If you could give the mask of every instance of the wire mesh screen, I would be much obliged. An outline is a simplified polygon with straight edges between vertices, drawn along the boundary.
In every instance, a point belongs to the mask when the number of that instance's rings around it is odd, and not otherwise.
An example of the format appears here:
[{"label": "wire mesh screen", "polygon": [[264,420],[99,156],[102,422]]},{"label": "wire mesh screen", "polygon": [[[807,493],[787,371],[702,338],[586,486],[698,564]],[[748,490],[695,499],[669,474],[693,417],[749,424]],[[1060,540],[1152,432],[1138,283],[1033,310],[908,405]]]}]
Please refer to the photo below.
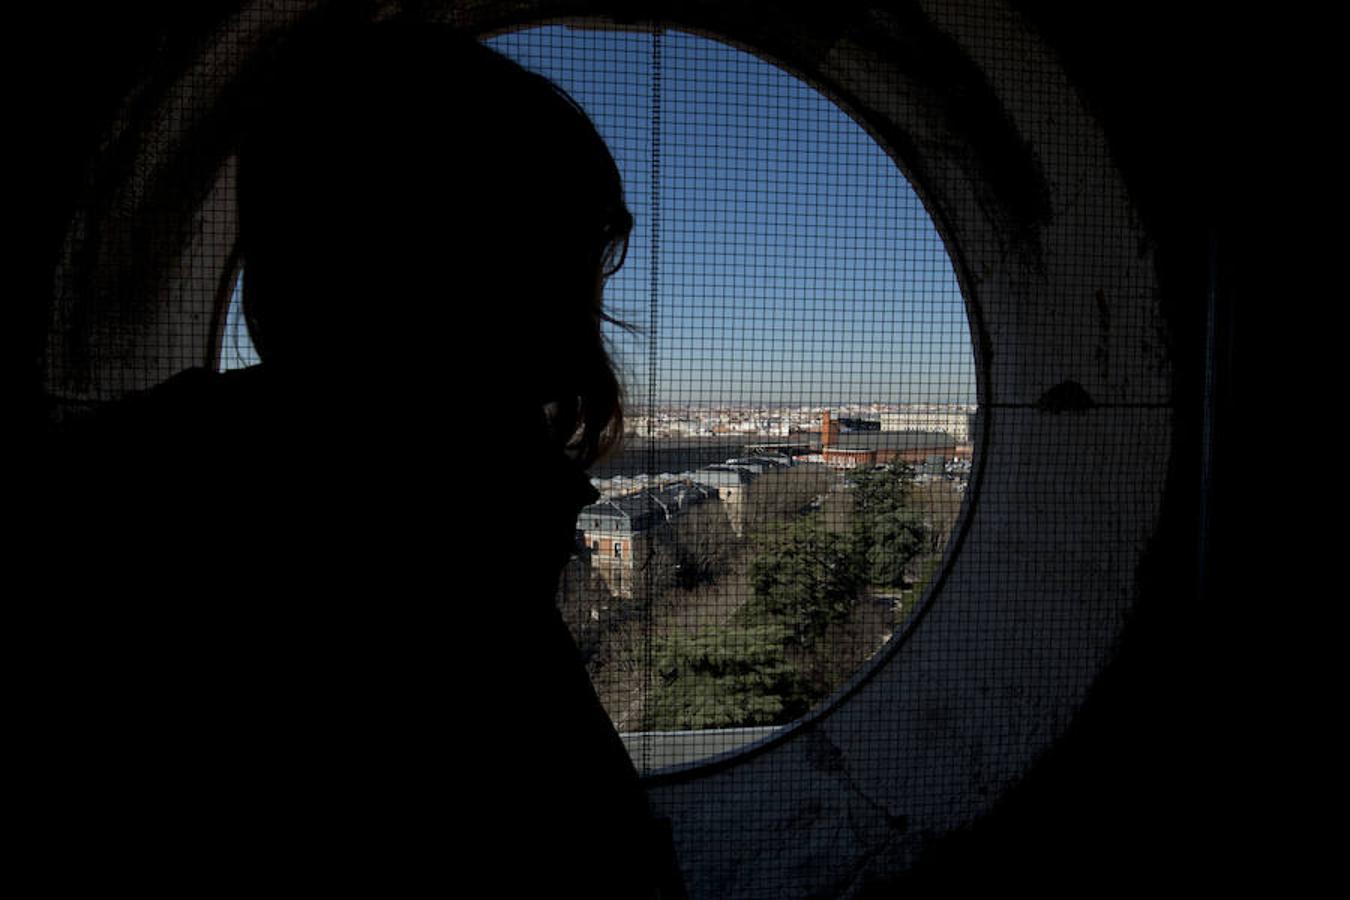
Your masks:
[{"label": "wire mesh screen", "polygon": [[[608,716],[676,832],[675,842],[693,895],[710,897],[847,896],[871,873],[903,870],[937,837],[986,812],[1069,722],[1111,652],[1135,598],[1135,579],[1158,516],[1170,445],[1169,372],[1152,257],[1099,133],[1048,57],[1012,17],[938,4],[840,22],[817,41],[810,22],[781,29],[830,96],[773,58],[681,28],[575,22],[504,29],[485,4],[408,5],[483,34],[485,43],[564,88],[587,113],[617,161],[634,224],[624,265],[604,283],[607,347],[624,379],[624,441],[588,470],[597,497],[581,509],[554,599]],[[162,383],[187,368],[260,369],[244,316],[233,121],[220,112],[256,54],[319,5],[250,4],[201,42],[204,61],[165,68],[164,82],[129,100],[108,141],[108,167],[91,172],[95,198],[75,213],[58,279],[48,364],[49,390],[72,411]],[[458,528],[509,561],[512,538],[473,532],[510,521],[515,512],[460,510]],[[458,446],[459,478],[490,509],[491,457],[477,446]],[[484,382],[438,414],[489,433],[491,386]],[[436,549],[464,582],[478,579],[480,545]],[[500,357],[514,353],[512,311],[504,306],[483,344]],[[521,709],[522,757],[551,750]],[[336,364],[359,367],[361,346],[332,348]],[[545,476],[529,470],[509,477],[544,485]]]},{"label": "wire mesh screen", "polygon": [[[963,299],[944,242],[895,160],[845,111],[809,84],[747,51],[678,30],[622,31],[555,25],[515,31],[489,39],[489,45],[563,87],[589,113],[619,163],[635,224],[624,266],[605,286],[605,303],[619,321],[607,334],[627,387],[626,430],[621,448],[591,469],[602,498],[579,516],[580,547],[563,573],[558,601],[606,708],[643,771],[690,763],[755,742],[805,715],[857,676],[913,613],[943,559],[971,472],[976,407],[973,347]],[[235,282],[223,334],[222,369],[257,363],[240,311],[241,282]]]},{"label": "wire mesh screen", "polygon": [[619,32],[551,26],[496,36],[490,45],[560,84],[591,114],[619,162],[637,224],[626,265],[606,286],[611,312],[636,328],[609,333],[628,387],[628,424],[624,448],[591,471],[602,499],[581,514],[582,548],[567,570],[559,600],[610,715],[643,768],[658,768],[724,752],[803,715],[848,682],[903,624],[939,565],[966,485],[975,401],[972,346],[961,294],[940,236],[896,164],[847,113],[805,82],[748,52],[679,30]]}]

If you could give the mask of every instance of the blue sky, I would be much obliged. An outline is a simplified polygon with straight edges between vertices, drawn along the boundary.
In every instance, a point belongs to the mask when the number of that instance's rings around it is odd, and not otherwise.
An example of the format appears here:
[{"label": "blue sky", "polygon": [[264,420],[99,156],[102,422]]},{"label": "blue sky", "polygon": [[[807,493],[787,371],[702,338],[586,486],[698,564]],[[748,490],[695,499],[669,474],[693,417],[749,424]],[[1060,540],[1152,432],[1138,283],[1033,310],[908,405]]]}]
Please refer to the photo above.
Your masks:
[{"label": "blue sky", "polygon": [[241,303],[242,291],[242,274],[236,276],[227,311],[220,355],[220,368],[224,370],[246,367],[258,363],[259,359],[251,341],[248,336]]},{"label": "blue sky", "polygon": [[[950,260],[938,233],[902,173],[857,123],[808,84],[755,56],[711,40],[674,31],[661,34],[548,26],[496,36],[487,43],[565,88],[588,111],[618,161],[636,224],[625,266],[606,286],[609,311],[644,330],[638,336],[615,331],[611,336],[634,406],[647,399],[654,350],[657,400],[668,403],[815,404],[933,402],[975,402],[974,371],[968,320]],[[660,226],[653,254],[653,56],[658,39],[661,53],[659,202]],[[224,358],[246,347],[227,330]],[[658,261],[653,305],[652,260]]]},{"label": "blue sky", "polygon": [[610,282],[606,296],[614,313],[648,329],[647,337],[614,336],[635,399],[646,396],[649,350],[656,345],[659,399],[689,402],[974,402],[973,356],[964,306],[945,246],[902,172],[860,126],[822,94],[796,77],[746,52],[708,39],[674,31],[661,35],[660,232],[656,323],[650,321],[652,34],[637,32],[582,30],[551,26],[501,35],[488,43],[564,87],[590,114],[619,162],[637,225],[626,267]]}]

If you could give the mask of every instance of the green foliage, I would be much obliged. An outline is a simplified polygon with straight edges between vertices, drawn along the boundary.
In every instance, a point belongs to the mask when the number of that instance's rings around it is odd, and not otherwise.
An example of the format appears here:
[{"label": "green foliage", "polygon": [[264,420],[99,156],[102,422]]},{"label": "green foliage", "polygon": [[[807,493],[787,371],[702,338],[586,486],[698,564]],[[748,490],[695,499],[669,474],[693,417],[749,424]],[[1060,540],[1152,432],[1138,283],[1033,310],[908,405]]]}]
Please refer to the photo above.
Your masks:
[{"label": "green foliage", "polygon": [[861,559],[866,579],[872,584],[890,587],[901,587],[904,583],[906,570],[911,560],[925,548],[929,530],[926,517],[911,504],[910,497],[913,486],[913,469],[901,463],[892,463],[883,467],[852,470],[847,477],[852,486],[854,502],[854,535],[856,551]]},{"label": "green foliage", "polygon": [[[761,493],[746,495],[736,532],[723,504],[711,500],[684,513],[671,528],[655,534],[643,582],[656,590],[610,607],[590,629],[603,639],[593,660],[598,690],[622,727],[664,730],[779,725],[798,717],[845,681],[894,629],[898,614],[893,603],[872,599],[868,586],[900,588],[933,567],[927,563],[939,530],[944,539],[958,504],[929,484],[916,485],[907,465],[852,470],[849,491],[830,492],[832,473],[801,468],[763,475],[755,484]],[[637,651],[650,634],[657,636],[653,655]]]},{"label": "green foliage", "polygon": [[862,517],[881,517],[904,509],[913,486],[914,470],[903,463],[893,462],[885,466],[853,469],[847,473],[846,480],[851,484],[856,511]]},{"label": "green foliage", "polygon": [[657,681],[647,707],[645,728],[656,730],[691,729],[782,724],[802,714],[810,705],[801,676],[784,655],[786,631],[778,625],[764,624],[728,630],[673,635],[658,641],[656,660]]},{"label": "green foliage", "polygon": [[874,519],[866,539],[865,549],[866,575],[871,584],[892,587],[902,587],[905,582],[905,573],[910,562],[924,547],[927,530],[923,517],[913,510],[901,510],[887,516]]},{"label": "green foliage", "polygon": [[741,610],[742,620],[751,623],[772,623],[786,629],[789,641],[801,646],[808,646],[818,639],[830,625],[849,616],[860,582],[858,562],[851,540],[822,527],[817,516],[809,516],[778,530],[760,544],[759,551],[751,561],[750,576],[755,595]]}]

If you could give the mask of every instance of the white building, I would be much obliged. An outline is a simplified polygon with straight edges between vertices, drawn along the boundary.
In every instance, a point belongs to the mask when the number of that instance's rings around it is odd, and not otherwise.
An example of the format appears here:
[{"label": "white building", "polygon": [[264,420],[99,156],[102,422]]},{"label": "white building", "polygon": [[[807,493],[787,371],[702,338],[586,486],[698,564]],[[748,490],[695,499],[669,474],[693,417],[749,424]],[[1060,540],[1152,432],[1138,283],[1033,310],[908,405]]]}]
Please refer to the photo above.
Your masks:
[{"label": "white building", "polygon": [[880,414],[882,432],[911,431],[942,432],[950,435],[960,444],[970,443],[970,428],[971,414],[975,411],[970,406],[945,406],[916,407],[895,412],[884,412]]}]

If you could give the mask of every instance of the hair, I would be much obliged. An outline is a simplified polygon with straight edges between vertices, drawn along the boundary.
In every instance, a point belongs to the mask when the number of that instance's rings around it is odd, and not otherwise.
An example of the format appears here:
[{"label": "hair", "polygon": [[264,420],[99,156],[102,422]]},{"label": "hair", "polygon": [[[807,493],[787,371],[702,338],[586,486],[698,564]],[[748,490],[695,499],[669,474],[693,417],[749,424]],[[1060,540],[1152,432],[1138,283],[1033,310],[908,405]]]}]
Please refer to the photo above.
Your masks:
[{"label": "hair", "polygon": [[[616,163],[593,124],[577,103],[555,84],[446,26],[384,22],[301,34],[278,48],[254,93],[240,155],[239,195],[245,317],[264,367],[299,373],[348,368],[352,377],[374,378],[427,391],[457,379],[492,386],[509,401],[549,408],[566,450],[585,467],[607,452],[622,434],[622,391],[601,330],[603,280],[622,263],[632,222]],[[495,342],[500,346],[488,370],[463,350]]]}]

